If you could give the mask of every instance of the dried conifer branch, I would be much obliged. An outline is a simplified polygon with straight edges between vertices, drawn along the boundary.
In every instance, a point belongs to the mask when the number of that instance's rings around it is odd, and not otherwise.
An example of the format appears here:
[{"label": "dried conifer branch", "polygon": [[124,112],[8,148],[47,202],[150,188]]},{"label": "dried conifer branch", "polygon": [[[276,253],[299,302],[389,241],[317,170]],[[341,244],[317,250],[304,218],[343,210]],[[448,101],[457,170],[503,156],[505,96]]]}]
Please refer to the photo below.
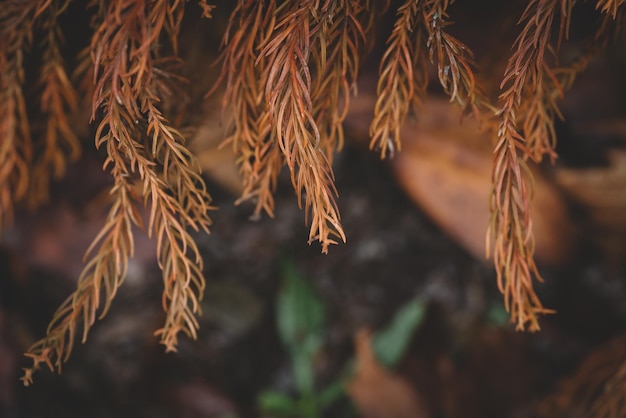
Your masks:
[{"label": "dried conifer branch", "polygon": [[[94,98],[94,104],[119,102],[132,117],[125,122],[130,123],[145,118],[148,125],[147,134],[151,139],[148,147],[152,152],[147,158],[137,152],[125,155],[132,169],[136,168],[143,182],[143,194],[146,204],[150,202],[150,216],[148,234],[156,234],[159,264],[163,272],[164,289],[163,302],[167,314],[165,326],[157,332],[168,350],[175,350],[178,332],[182,331],[194,338],[198,324],[193,315],[199,311],[198,301],[204,289],[204,278],[202,274],[202,262],[196,244],[186,228],[203,229],[208,232],[210,221],[208,214],[210,199],[193,157],[183,144],[185,138],[162,116],[156,104],[161,100],[155,94],[162,82],[158,79],[153,48],[165,30],[171,37],[177,35],[184,8],[184,2],[169,3],[163,0],[147,3],[129,0],[111,6],[107,11],[107,17],[96,33],[93,44],[109,48],[101,55],[99,47],[93,48],[95,67],[103,69],[98,85],[110,84],[110,88],[97,88],[96,92],[110,90],[108,97]],[[163,181],[159,176],[155,160],[162,164]],[[120,143],[129,138],[114,138]],[[143,150],[129,145],[127,149]],[[128,45],[128,52],[119,46]]]},{"label": "dried conifer branch", "polygon": [[24,369],[25,373],[21,379],[27,386],[32,383],[33,374],[43,362],[51,369],[61,371],[62,363],[68,360],[72,350],[77,328],[82,324],[82,341],[85,342],[90,328],[94,323],[101,304],[101,294],[104,289],[105,305],[98,316],[102,318],[107,312],[113,299],[127,272],[129,258],[133,256],[134,244],[132,225],[140,225],[141,221],[133,202],[135,198],[132,185],[129,181],[130,176],[122,151],[109,138],[114,135],[124,135],[124,132],[112,133],[99,137],[98,145],[107,145],[108,156],[105,167],[110,165],[115,184],[110,192],[114,202],[109,212],[106,223],[85,254],[85,258],[92,256],[82,272],[77,284],[77,289],[58,309],[48,327],[47,336],[30,347],[26,355],[33,359],[33,365],[29,368]]},{"label": "dried conifer branch", "polygon": [[[553,72],[558,84],[557,86],[553,85],[548,86],[547,90],[552,92],[551,100],[556,100],[560,98],[563,93],[571,88],[578,75],[587,69],[595,57],[623,36],[623,30],[622,23],[626,17],[626,12],[625,8],[617,9],[624,2],[620,1],[612,7],[600,7],[600,1],[595,8],[601,10],[604,14],[600,23],[593,37],[584,48],[582,54],[573,61],[570,65],[563,67],[555,68]],[[552,83],[553,77],[544,78],[545,83]],[[556,105],[554,107],[558,113]]]},{"label": "dried conifer branch", "polygon": [[[547,58],[552,58],[556,65],[556,51],[562,40],[567,37],[571,12],[574,4],[573,0],[557,0],[549,2],[537,2],[535,10],[531,9],[534,4],[529,4],[521,20],[527,19],[528,23],[516,41],[514,48],[518,48],[515,65],[516,70],[522,69],[519,74],[525,74],[528,80],[521,79],[520,87],[524,89],[524,95],[521,99],[520,110],[520,123],[522,127],[521,131],[533,160],[540,161],[546,154],[553,163],[557,156],[554,150],[556,143],[556,133],[554,127],[554,117],[560,114],[557,103],[558,99],[562,98],[564,90],[554,72]],[[560,10],[560,26],[557,45],[553,47],[550,42],[550,30],[553,24],[554,16]],[[509,70],[505,75],[503,85],[510,81],[512,74]],[[524,63],[524,59],[529,60]]]},{"label": "dried conifer branch", "polygon": [[[528,184],[532,177],[525,161],[529,156],[538,159],[544,153],[553,150],[553,138],[549,137],[552,121],[544,118],[550,114],[545,109],[546,93],[543,89],[543,74],[548,69],[544,56],[550,49],[550,33],[554,16],[557,10],[568,11],[568,0],[534,0],[529,3],[520,20],[527,22],[514,45],[515,51],[509,61],[501,86],[504,90],[500,97],[498,140],[494,153],[493,189],[490,206],[492,215],[488,231],[495,236],[493,257],[500,291],[504,294],[505,306],[519,329],[524,329],[528,323],[531,331],[539,330],[537,315],[548,312],[542,305],[535,293],[533,286],[533,276],[542,281],[534,260],[534,240],[530,215],[530,201],[532,197],[532,184]],[[528,87],[534,98],[525,118],[530,130],[525,132],[525,139],[517,129],[517,116]],[[567,27],[568,16],[562,16],[562,30]]]},{"label": "dried conifer branch", "polygon": [[346,116],[350,103],[350,94],[356,94],[356,82],[359,66],[359,58],[366,40],[364,25],[374,12],[368,5],[360,0],[326,0],[320,11],[317,35],[315,41],[319,44],[319,48],[314,47],[312,57],[316,67],[316,71],[312,88],[312,97],[314,109],[313,113],[320,132],[320,145],[325,151],[326,157],[331,161],[335,150],[339,150],[343,147],[344,137],[342,123]]},{"label": "dried conifer branch", "polygon": [[[535,294],[532,285],[532,274],[541,279],[532,257],[534,246],[527,200],[531,198],[531,188],[527,182],[531,177],[524,160],[530,156],[537,161],[544,153],[555,159],[556,133],[554,129],[554,116],[561,117],[557,102],[572,85],[577,75],[586,69],[593,57],[607,46],[617,29],[616,25],[611,26],[608,18],[604,19],[587,51],[568,67],[560,67],[553,70],[545,62],[539,50],[550,51],[549,34],[552,24],[551,16],[559,9],[561,13],[560,38],[566,37],[573,1],[554,1],[549,4],[537,4],[535,19],[529,17],[531,3],[525,13],[530,22],[517,40],[518,50],[509,63],[503,85],[509,80],[513,84],[500,97],[503,106],[499,112],[501,118],[494,170],[494,187],[491,204],[492,216],[489,230],[496,233],[494,260],[498,274],[499,289],[505,294],[505,303],[518,327],[523,329],[526,321],[530,322],[530,329],[535,330],[539,328],[535,313],[548,312],[542,306]],[[515,113],[520,114],[525,137],[517,132],[515,122]],[[526,45],[526,53],[522,49]]]},{"label": "dried conifer branch", "polygon": [[[598,28],[592,38],[584,48],[582,54],[573,61],[570,65],[563,67],[555,68],[553,72],[559,86],[552,85],[548,86],[547,90],[552,92],[551,100],[555,101],[561,97],[562,93],[570,89],[579,74],[586,70],[597,55],[613,44],[623,36],[623,23],[626,19],[626,9],[622,8],[618,8],[624,1],[620,1],[614,7],[600,7],[600,1],[595,9],[601,10],[604,14]],[[552,83],[553,77],[544,78],[544,82],[548,83]],[[559,117],[563,117],[558,112],[557,106],[554,105],[555,112]]]},{"label": "dried conifer branch", "polygon": [[314,17],[310,14],[319,8],[318,2],[313,0],[297,2],[285,2],[276,11],[278,23],[260,54],[260,59],[267,59],[269,71],[265,92],[268,103],[268,111],[272,119],[272,128],[291,174],[291,178],[301,206],[303,191],[306,220],[311,213],[311,224],[308,241],[318,240],[322,246],[322,252],[326,253],[330,244],[337,243],[332,237],[337,237],[345,242],[345,236],[339,221],[339,215],[334,196],[336,192],[333,181],[333,174],[329,162],[320,146],[320,133],[313,114],[313,107],[311,99],[311,76],[309,68],[309,62],[312,38],[318,29],[310,27]]},{"label": "dried conifer branch", "polygon": [[[210,200],[191,153],[184,147],[182,135],[170,125],[158,108],[159,98],[154,92],[167,90],[159,76],[162,72],[156,66],[158,50],[154,48],[164,31],[176,36],[184,3],[160,1],[119,0],[98,3],[101,20],[92,40],[91,49],[94,63],[96,87],[93,99],[93,118],[99,108],[104,112],[96,133],[96,147],[107,145],[108,158],[105,166],[110,166],[115,182],[113,190],[114,201],[108,221],[88,251],[87,256],[99,242],[99,247],[85,267],[76,291],[57,312],[45,338],[34,345],[27,354],[34,359],[34,367],[26,370],[23,380],[27,384],[31,381],[33,372],[42,361],[51,367],[53,357],[58,368],[71,352],[75,329],[82,316],[83,341],[100,309],[100,291],[104,287],[105,303],[99,316],[105,315],[118,288],[124,280],[128,258],[133,254],[132,225],[140,222],[131,198],[131,176],[137,172],[143,184],[142,192],[146,206],[150,206],[148,234],[156,234],[159,264],[163,272],[164,284],[163,304],[167,314],[165,325],[158,333],[168,350],[175,350],[179,330],[194,338],[198,325],[194,316],[199,310],[198,301],[204,289],[201,258],[197,247],[186,227],[208,230],[210,220],[207,215]],[[147,132],[141,132],[142,120],[147,122]],[[146,135],[150,138],[145,147],[141,141]]]},{"label": "dried conifer branch", "polygon": [[221,105],[232,121],[230,132],[224,143],[231,143],[236,156],[243,182],[244,189],[241,197],[237,203],[253,199],[257,201],[253,217],[259,217],[263,210],[272,217],[274,213],[274,192],[278,175],[284,163],[282,155],[272,136],[271,119],[267,111],[264,88],[269,74],[267,62],[263,57],[259,57],[259,50],[272,30],[275,23],[274,13],[276,8],[275,1],[264,2],[252,0],[240,0],[232,13],[223,41],[224,49],[222,54],[223,64],[221,79],[226,77],[226,87]]},{"label": "dried conifer branch", "polygon": [[24,56],[31,41],[35,16],[46,8],[46,3],[39,0],[22,1],[16,0],[4,1],[0,10],[0,66],[2,73],[0,80],[0,229],[12,221],[14,204],[26,195],[29,182],[29,168],[32,158],[32,143],[30,129],[22,87],[24,80]]},{"label": "dried conifer branch", "polygon": [[202,272],[203,262],[194,239],[187,231],[187,226],[197,230],[202,229],[208,233],[211,222],[207,214],[213,208],[209,206],[210,199],[194,157],[184,145],[184,139],[181,133],[169,125],[156,106],[157,98],[151,91],[150,87],[145,87],[141,112],[147,114],[148,128],[147,134],[152,137],[152,158],[163,163],[163,181],[159,178],[157,173],[146,166],[144,181],[144,196],[146,200],[150,199],[150,221],[148,231],[157,237],[157,256],[164,280],[163,307],[167,314],[165,326],[157,332],[168,351],[176,351],[178,331],[182,331],[192,338],[196,338],[196,332],[198,325],[195,315],[200,309],[198,302],[204,292],[205,282]]},{"label": "dried conifer branch", "polygon": [[477,104],[487,105],[488,101],[476,82],[473,69],[475,65],[472,52],[467,46],[454,37],[445,32],[445,28],[451,24],[447,20],[447,10],[454,0],[426,0],[422,6],[423,14],[423,24],[428,34],[427,45],[429,49],[429,56],[432,63],[435,55],[437,59],[438,78],[446,94],[450,95],[450,100],[460,105],[463,110],[469,110],[478,118],[480,114]]},{"label": "dried conifer branch", "polygon": [[425,92],[427,83],[427,63],[423,49],[424,39],[423,29],[418,24],[419,1],[415,0],[406,0],[397,12],[397,19],[392,32],[387,42],[388,47],[381,61],[374,118],[370,126],[370,149],[380,149],[381,159],[401,149],[400,130],[412,103],[418,102]]},{"label": "dried conifer branch", "polygon": [[601,11],[602,13],[610,15],[615,20],[617,16],[617,12],[620,7],[624,4],[625,0],[598,0],[596,4],[596,9]]},{"label": "dried conifer branch", "polygon": [[43,144],[38,147],[44,150],[37,156],[34,165],[31,170],[30,195],[30,204],[35,205],[46,202],[49,198],[49,183],[51,178],[61,178],[65,173],[67,161],[77,161],[81,152],[81,145],[69,122],[69,115],[77,110],[78,104],[78,98],[66,72],[62,55],[59,46],[62,35],[57,24],[57,16],[61,14],[70,2],[60,2],[53,1],[46,12],[43,27],[45,32],[43,60],[43,64],[39,81],[43,88],[41,95],[41,109],[45,117],[45,124],[43,132]]}]

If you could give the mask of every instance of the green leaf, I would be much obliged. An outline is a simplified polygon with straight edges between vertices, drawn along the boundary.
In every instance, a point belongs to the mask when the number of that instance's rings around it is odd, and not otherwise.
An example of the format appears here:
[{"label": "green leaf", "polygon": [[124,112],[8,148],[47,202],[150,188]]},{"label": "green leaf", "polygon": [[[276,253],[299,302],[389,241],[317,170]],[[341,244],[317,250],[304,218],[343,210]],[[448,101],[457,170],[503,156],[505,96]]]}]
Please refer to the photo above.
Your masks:
[{"label": "green leaf", "polygon": [[287,417],[297,415],[298,411],[298,406],[296,401],[281,392],[273,391],[267,391],[260,394],[257,399],[261,411],[265,413],[276,414],[280,416],[285,416]]},{"label": "green leaf", "polygon": [[324,316],[324,305],[312,288],[298,272],[292,262],[286,262],[283,267],[283,282],[278,301],[278,328],[281,338],[286,346],[301,349],[303,344],[308,347],[309,345],[316,346],[321,339],[323,332]]},{"label": "green leaf", "polygon": [[315,379],[315,375],[313,365],[313,356],[307,352],[295,350],[291,355],[293,373],[298,391],[303,395],[310,395],[314,393]]},{"label": "green leaf", "polygon": [[422,321],[424,317],[426,304],[422,301],[418,300],[412,300],[400,309],[394,316],[390,324],[384,329],[376,333],[373,340],[374,350],[379,361],[387,367],[391,368],[395,367],[402,358],[408,346],[415,331]]},{"label": "green leaf", "polygon": [[497,326],[504,326],[509,323],[510,318],[508,313],[502,303],[493,303],[489,308],[487,312],[487,323]]},{"label": "green leaf", "polygon": [[300,397],[297,402],[298,408],[297,414],[295,418],[321,418],[319,405],[318,404],[318,399],[315,394],[309,393],[311,394],[306,394]]},{"label": "green leaf", "polygon": [[277,303],[277,324],[280,337],[291,355],[296,382],[299,390],[303,393],[313,393],[314,383],[313,360],[323,344],[325,311],[323,303],[318,297],[314,290],[298,272],[292,262],[285,262],[283,266],[283,282]]},{"label": "green leaf", "polygon": [[337,379],[319,393],[318,397],[318,401],[319,405],[322,410],[330,406],[336,402],[344,396],[345,396],[344,382],[343,379]]}]

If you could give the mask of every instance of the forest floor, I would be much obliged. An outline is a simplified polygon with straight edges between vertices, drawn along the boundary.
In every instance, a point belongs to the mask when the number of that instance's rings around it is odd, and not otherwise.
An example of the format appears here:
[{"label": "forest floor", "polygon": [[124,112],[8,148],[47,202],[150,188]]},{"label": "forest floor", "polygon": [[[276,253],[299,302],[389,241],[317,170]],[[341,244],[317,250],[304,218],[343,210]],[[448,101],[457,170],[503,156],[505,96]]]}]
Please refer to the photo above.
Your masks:
[{"label": "forest floor", "polygon": [[[395,373],[409,383],[430,417],[537,417],[540,401],[556,390],[559,380],[571,374],[587,355],[624,331],[625,322],[623,269],[609,267],[591,253],[562,268],[543,269],[545,284],[537,286],[544,305],[558,312],[542,318],[540,333],[517,332],[507,322],[490,263],[475,260],[430,222],[400,189],[387,164],[371,153],[349,147],[335,162],[340,211],[348,242],[331,247],[329,255],[321,255],[317,245],[307,245],[303,213],[297,206],[287,177],[281,177],[276,198],[276,217],[250,221],[251,207],[233,205],[233,196],[210,183],[217,209],[213,214],[214,224],[210,236],[196,235],[202,251],[208,283],[198,341],[183,339],[178,352],[166,354],[153,335],[163,319],[160,300],[161,280],[153,253],[153,244],[138,232],[136,261],[109,314],[93,328],[85,345],[79,344],[60,374],[38,372],[33,387],[23,388],[19,379],[22,353],[33,340],[42,336],[54,310],[70,293],[80,268],[80,257],[102,221],[103,209],[91,207],[72,191],[100,177],[98,161],[84,161],[72,169],[66,181],[58,185],[59,197],[37,214],[19,217],[3,251],[0,310],[2,417],[219,417],[230,411],[242,417],[258,416],[257,395],[271,388],[291,395],[295,391],[289,359],[278,335],[275,314],[284,262],[292,263],[320,297],[327,311],[323,346],[313,368],[318,386],[337,379],[346,361],[354,355],[353,338],[360,328],[379,329],[407,302],[418,297],[428,309]],[[357,416],[346,397],[330,407],[324,416]]]}]

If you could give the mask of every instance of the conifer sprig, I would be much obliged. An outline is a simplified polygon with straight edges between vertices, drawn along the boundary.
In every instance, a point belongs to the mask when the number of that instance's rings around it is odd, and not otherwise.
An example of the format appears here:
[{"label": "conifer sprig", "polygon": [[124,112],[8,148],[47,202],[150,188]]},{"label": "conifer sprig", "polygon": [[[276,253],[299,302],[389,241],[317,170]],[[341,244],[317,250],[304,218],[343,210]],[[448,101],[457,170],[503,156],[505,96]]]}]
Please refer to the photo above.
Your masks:
[{"label": "conifer sprig", "polygon": [[[553,110],[548,107],[552,102],[549,93],[544,90],[544,76],[548,75],[556,83],[545,56],[551,50],[550,39],[554,17],[558,10],[562,12],[560,39],[564,35],[568,26],[571,4],[570,0],[531,0],[520,19],[524,26],[514,45],[514,52],[509,60],[501,86],[503,90],[500,97],[498,140],[494,153],[493,184],[490,207],[492,214],[489,231],[495,237],[493,253],[499,288],[504,295],[505,305],[518,329],[523,329],[528,325],[531,331],[539,330],[538,315],[549,311],[544,308],[534,290],[532,277],[542,280],[534,260],[534,240],[530,208],[533,190],[532,177],[526,161],[529,157],[538,160],[546,153],[552,156],[554,147]],[[520,107],[526,109],[523,131],[518,129]]]},{"label": "conifer sprig", "polygon": [[[182,2],[127,0],[108,2],[102,0],[94,3],[100,20],[91,42],[91,52],[96,86],[92,103],[92,118],[102,111],[96,134],[96,147],[106,146],[108,156],[104,167],[109,167],[114,178],[113,203],[107,222],[86,254],[91,256],[82,274],[76,291],[58,310],[45,338],[31,347],[28,354],[34,361],[33,367],[25,371],[24,382],[29,384],[34,370],[43,362],[51,367],[53,359],[58,370],[70,354],[76,327],[82,317],[83,341],[101,308],[100,293],[103,288],[105,300],[99,317],[105,315],[119,287],[125,278],[128,260],[133,255],[133,240],[132,225],[141,225],[132,197],[133,177],[138,177],[144,202],[150,211],[148,233],[157,238],[157,256],[164,280],[163,305],[167,315],[164,327],[157,332],[168,350],[175,350],[179,331],[195,338],[198,325],[195,318],[204,287],[201,258],[197,247],[186,227],[208,230],[210,223],[208,213],[210,200],[192,155],[185,147],[183,135],[171,126],[158,107],[160,99],[155,93],[168,90],[158,76],[165,73],[158,68],[160,50],[154,47],[161,40],[177,36],[184,6]],[[174,49],[177,41],[170,41]]]},{"label": "conifer sprig", "polygon": [[[110,193],[114,203],[109,211],[106,223],[85,254],[85,258],[91,257],[79,277],[76,290],[57,310],[47,329],[47,336],[30,347],[26,355],[33,360],[32,366],[24,369],[24,375],[21,379],[26,386],[32,383],[33,374],[43,362],[52,370],[61,371],[63,362],[67,361],[72,351],[78,326],[82,326],[82,341],[85,342],[90,328],[94,323],[97,315],[101,318],[107,313],[111,303],[127,272],[129,258],[133,256],[134,248],[134,240],[132,230],[133,225],[140,225],[141,220],[136,210],[136,198],[132,185],[129,181],[130,173],[127,166],[118,162],[124,161],[123,151],[104,135],[99,142],[107,147],[108,156],[104,167],[110,167],[115,182]],[[101,294],[104,294],[104,307],[101,307]]]},{"label": "conifer sprig", "polygon": [[350,96],[357,93],[356,81],[359,68],[359,58],[362,54],[366,40],[366,28],[371,15],[374,11],[369,4],[360,0],[326,0],[318,15],[319,23],[312,54],[315,67],[312,90],[313,112],[320,134],[320,147],[325,150],[326,157],[332,162],[333,153],[343,147],[344,135],[342,123],[347,114],[350,103]]},{"label": "conifer sprig", "polygon": [[276,12],[276,24],[258,58],[267,60],[268,74],[265,90],[268,112],[272,120],[273,133],[291,173],[291,179],[301,207],[304,199],[305,218],[312,216],[308,242],[318,240],[322,247],[322,252],[327,253],[329,245],[336,243],[337,238],[345,242],[345,236],[339,220],[339,213],[335,200],[336,192],[332,170],[328,159],[320,146],[320,132],[314,117],[311,96],[311,75],[309,64],[312,37],[319,31],[319,20],[312,14],[319,8],[318,0],[299,1],[281,3]]},{"label": "conifer sprig", "polygon": [[0,228],[4,227],[12,221],[15,203],[21,200],[26,194],[30,176],[29,169],[32,159],[32,144],[31,131],[22,87],[25,81],[24,62],[27,49],[31,43],[34,21],[36,17],[45,10],[48,2],[37,0],[24,1],[9,0],[4,2],[0,8],[0,68],[3,72],[0,81]]},{"label": "conifer sprig", "polygon": [[272,134],[271,119],[266,107],[265,86],[269,73],[266,60],[259,57],[259,51],[274,24],[275,1],[262,2],[251,0],[240,0],[231,15],[223,41],[224,49],[222,53],[223,67],[221,79],[226,78],[226,86],[222,101],[225,114],[229,117],[231,125],[225,144],[231,144],[237,160],[243,184],[243,193],[237,203],[249,200],[255,200],[254,217],[258,218],[263,211],[273,217],[274,211],[274,192],[278,175],[285,162]]},{"label": "conifer sprig", "polygon": [[601,11],[602,13],[610,15],[614,20],[616,19],[618,10],[625,2],[625,0],[597,0],[596,5],[596,9]]},{"label": "conifer sprig", "polygon": [[61,30],[57,22],[57,17],[69,6],[69,1],[57,1],[53,0],[41,19],[43,20],[42,28],[45,34],[44,40],[42,44],[43,51],[43,62],[40,75],[39,82],[42,87],[40,106],[42,112],[46,117],[41,135],[43,142],[39,141],[35,148],[43,150],[35,158],[34,164],[31,170],[31,179],[29,187],[29,199],[31,207],[46,202],[49,198],[49,185],[51,178],[58,179],[63,177],[68,162],[76,161],[81,153],[81,144],[70,123],[70,115],[76,112],[78,107],[78,99],[77,94],[66,72],[64,61],[60,48],[60,44],[63,40]]},{"label": "conifer sprig", "polygon": [[[94,98],[94,111],[97,104],[118,101],[128,111],[130,119],[113,120],[114,123],[136,124],[138,120],[147,120],[147,131],[139,134],[148,136],[148,146],[128,146],[126,158],[131,168],[136,169],[143,184],[143,194],[146,205],[150,207],[148,233],[156,235],[158,263],[162,270],[165,288],[162,302],[167,314],[165,326],[157,332],[168,350],[175,350],[178,332],[182,331],[194,338],[198,324],[193,315],[199,311],[198,301],[204,289],[201,258],[194,240],[187,231],[187,227],[208,231],[210,220],[208,216],[210,199],[194,158],[184,145],[184,138],[167,120],[158,109],[159,98],[156,94],[163,81],[158,78],[157,54],[153,47],[166,32],[170,40],[177,37],[185,3],[161,0],[148,3],[129,0],[127,5],[122,1],[110,6],[105,19],[97,31],[92,44],[96,69],[102,68],[96,92],[111,92]],[[123,145],[122,139],[133,140],[131,135],[122,138],[109,137]],[[101,121],[100,127],[112,126]],[[178,42],[170,41],[175,49]],[[126,44],[129,48],[128,54],[124,48]]]},{"label": "conifer sprig", "polygon": [[447,95],[463,109],[471,111],[476,117],[480,116],[479,106],[490,107],[488,99],[484,95],[475,77],[473,55],[467,46],[446,32],[445,28],[449,25],[447,10],[454,0],[408,0],[398,8],[396,23],[387,43],[388,47],[381,61],[374,118],[370,127],[370,148],[380,149],[381,159],[401,149],[400,129],[412,106],[418,108],[421,98],[425,96],[428,83],[428,62],[436,64],[439,81]]},{"label": "conifer sprig", "polygon": [[208,216],[210,198],[199,172],[195,158],[184,145],[184,138],[179,131],[171,127],[156,106],[158,100],[147,86],[141,112],[147,114],[148,129],[147,134],[151,137],[152,159],[163,163],[162,180],[154,170],[146,169],[144,179],[144,196],[151,209],[148,230],[150,234],[154,233],[157,240],[157,257],[164,279],[163,307],[167,315],[164,327],[156,332],[168,351],[175,351],[178,343],[178,332],[182,331],[190,337],[195,339],[198,326],[195,314],[200,312],[199,301],[204,293],[205,283],[202,271],[203,265],[202,259],[194,239],[186,229],[190,227],[197,231],[201,229],[208,233],[211,222]]},{"label": "conifer sprig", "polygon": [[398,8],[397,18],[392,32],[387,42],[388,46],[380,65],[380,72],[377,87],[377,99],[374,112],[374,118],[370,126],[370,148],[380,150],[381,159],[401,149],[400,130],[412,104],[425,94],[428,78],[425,56],[423,28],[418,25],[419,2],[415,0],[407,0]]},{"label": "conifer sprig", "polygon": [[488,102],[475,78],[474,71],[475,64],[471,50],[463,43],[446,32],[445,28],[449,25],[447,10],[454,0],[424,0],[422,22],[428,34],[427,43],[430,61],[434,63],[436,58],[437,72],[440,83],[445,93],[449,95],[451,101],[456,103],[465,111],[470,111],[476,117],[480,116],[479,105],[486,106]]}]

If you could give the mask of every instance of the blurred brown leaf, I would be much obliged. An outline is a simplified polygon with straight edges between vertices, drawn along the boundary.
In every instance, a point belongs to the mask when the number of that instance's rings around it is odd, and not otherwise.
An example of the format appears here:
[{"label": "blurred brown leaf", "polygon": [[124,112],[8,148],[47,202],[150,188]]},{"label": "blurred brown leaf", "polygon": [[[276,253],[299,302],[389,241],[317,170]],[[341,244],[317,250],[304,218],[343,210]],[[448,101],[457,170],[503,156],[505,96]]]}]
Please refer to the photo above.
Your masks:
[{"label": "blurred brown leaf", "polygon": [[190,143],[191,148],[195,154],[202,169],[203,173],[226,190],[236,196],[240,196],[243,191],[243,185],[236,161],[236,157],[231,146],[221,146],[226,136],[225,131],[220,121],[220,117],[219,110],[211,106],[207,106],[208,108],[205,113],[205,117],[199,125]]},{"label": "blurred brown leaf", "polygon": [[[404,146],[403,150],[394,161],[394,167],[399,181],[411,198],[415,200],[431,218],[477,258],[485,258],[485,234],[489,220],[488,200],[492,186],[492,170],[493,158],[491,148],[492,132],[480,128],[473,119],[467,118],[461,121],[462,116],[459,109],[446,101],[432,99],[426,103],[417,123],[406,124],[402,131]],[[576,229],[565,200],[559,192],[539,170],[533,170],[535,195],[531,205],[537,259],[550,264],[563,263],[571,253]]]},{"label": "blurred brown leaf", "polygon": [[[484,259],[486,252],[486,233],[489,220],[489,197],[492,186],[492,140],[494,133],[481,127],[473,118],[463,118],[461,109],[443,98],[429,98],[424,100],[417,116],[417,120],[407,121],[401,129],[402,149],[392,161],[399,183],[428,216],[471,254],[480,259]],[[576,242],[577,228],[565,200],[557,188],[539,170],[533,169],[535,192],[531,207],[536,248],[535,255],[542,263],[559,264],[568,259]],[[361,126],[366,124],[373,114],[374,98],[364,94],[357,98],[346,121],[349,134],[358,137],[365,134]]]},{"label": "blurred brown leaf", "polygon": [[609,162],[609,167],[595,167],[584,169],[562,169],[556,172],[556,183],[584,207],[589,215],[593,229],[592,234],[592,240],[608,255],[617,260],[622,259],[626,253],[626,150],[613,150],[608,154]]},{"label": "blurred brown leaf", "polygon": [[426,418],[430,416],[426,409],[424,404],[415,390],[408,382],[384,368],[375,357],[371,343],[371,333],[365,329],[361,329],[355,334],[356,368],[354,376],[347,384],[347,392],[363,418]]}]

